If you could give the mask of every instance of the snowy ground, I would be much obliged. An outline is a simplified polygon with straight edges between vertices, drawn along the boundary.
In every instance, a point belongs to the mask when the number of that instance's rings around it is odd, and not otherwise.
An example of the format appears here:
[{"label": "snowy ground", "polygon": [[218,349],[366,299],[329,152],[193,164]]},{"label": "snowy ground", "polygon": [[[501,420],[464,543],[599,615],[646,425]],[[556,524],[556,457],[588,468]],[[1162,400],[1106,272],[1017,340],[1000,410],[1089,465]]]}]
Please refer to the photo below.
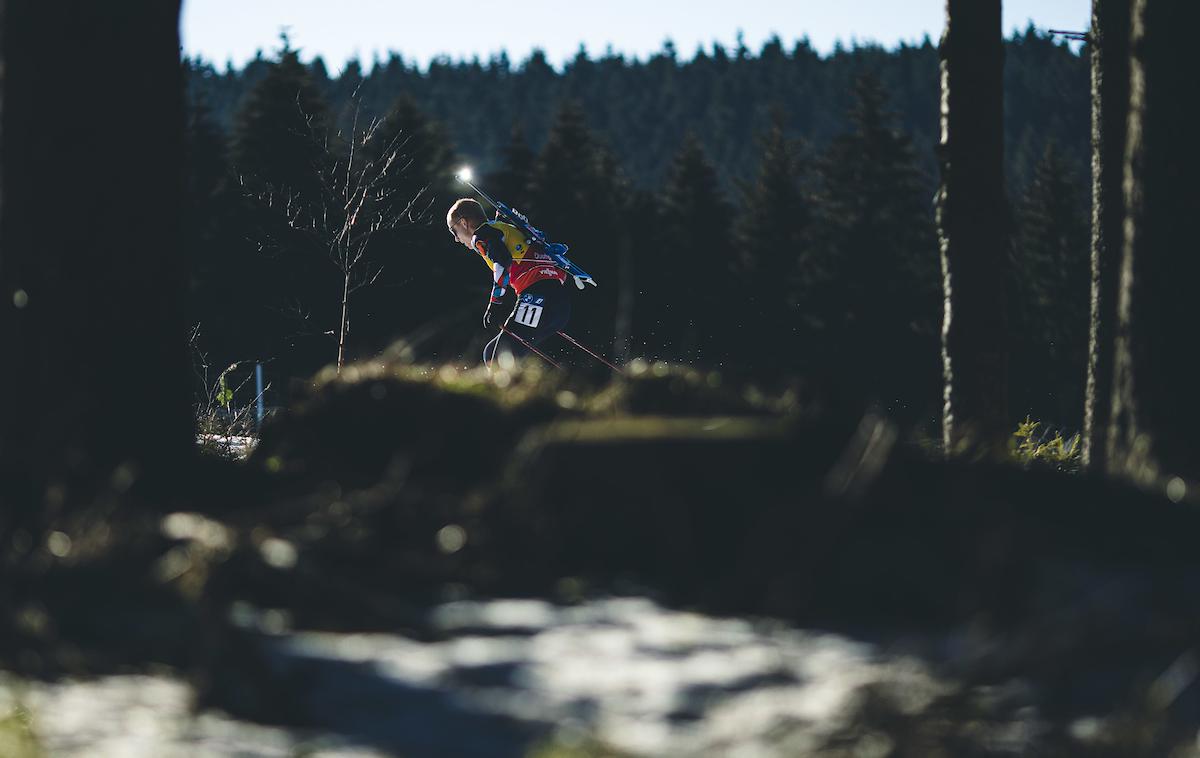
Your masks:
[{"label": "snowy ground", "polygon": [[[1103,712],[1050,719],[1033,683],[1017,677],[968,684],[934,672],[925,661],[900,652],[915,645],[958,651],[974,645],[967,631],[882,647],[830,633],[795,629],[779,623],[717,617],[666,609],[645,598],[619,598],[563,607],[529,599],[447,603],[433,609],[424,641],[391,634],[340,634],[290,631],[285,613],[235,606],[230,620],[251,632],[254,669],[235,688],[235,696],[249,686],[282,703],[290,728],[254,724],[214,711],[195,713],[190,686],[169,674],[107,677],[99,680],[34,683],[0,675],[0,754],[6,758],[218,758],[430,756],[482,757],[709,756],[756,758],[967,754],[984,756],[1161,754],[1147,746],[1111,749],[1120,718]],[[1200,757],[1200,737],[1190,716],[1173,756]],[[1161,681],[1178,681],[1173,698],[1191,681],[1191,657],[1168,665]]]},{"label": "snowy ground", "polygon": [[[388,755],[523,756],[539,745],[603,744],[629,755],[785,756],[809,753],[845,725],[861,687],[871,683],[889,682],[905,710],[920,711],[947,688],[915,660],[882,656],[870,646],[836,636],[668,610],[643,599],[611,599],[563,608],[536,601],[457,602],[439,607],[431,617],[440,641],[420,642],[398,636],[276,632],[263,636],[264,652],[282,682],[291,682],[304,720],[315,730],[301,731],[246,724],[217,713],[191,714],[189,687],[167,676],[122,676],[87,682],[0,684],[0,712],[20,705],[31,714],[33,732],[48,756],[170,757],[179,756],[365,756]],[[863,735],[865,754],[885,755],[890,747],[885,736]]]},{"label": "snowy ground", "polygon": [[186,683],[164,676],[114,676],[94,681],[47,684],[33,683],[14,684],[0,679],[0,718],[19,704],[31,717],[30,729],[41,752],[15,752],[12,758],[41,755],[57,758],[221,758],[232,756],[251,758],[288,758],[298,755],[333,758],[372,758],[388,754],[357,746],[345,737],[243,723],[218,713],[192,713],[192,692]]},{"label": "snowy ground", "polygon": [[197,444],[215,449],[235,458],[244,459],[253,449],[257,442],[257,438],[252,436],[228,435],[200,434],[197,438]]}]

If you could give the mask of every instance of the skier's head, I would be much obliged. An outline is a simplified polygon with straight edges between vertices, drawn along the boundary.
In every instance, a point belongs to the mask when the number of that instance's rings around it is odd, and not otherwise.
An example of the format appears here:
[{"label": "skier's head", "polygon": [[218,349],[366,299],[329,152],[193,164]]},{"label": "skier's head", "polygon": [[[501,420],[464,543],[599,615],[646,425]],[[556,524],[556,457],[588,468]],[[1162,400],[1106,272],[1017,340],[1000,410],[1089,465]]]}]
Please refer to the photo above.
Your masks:
[{"label": "skier's head", "polygon": [[471,238],[477,228],[487,222],[487,217],[480,203],[471,198],[461,198],[454,203],[449,210],[446,218],[448,229],[456,241],[469,247]]}]

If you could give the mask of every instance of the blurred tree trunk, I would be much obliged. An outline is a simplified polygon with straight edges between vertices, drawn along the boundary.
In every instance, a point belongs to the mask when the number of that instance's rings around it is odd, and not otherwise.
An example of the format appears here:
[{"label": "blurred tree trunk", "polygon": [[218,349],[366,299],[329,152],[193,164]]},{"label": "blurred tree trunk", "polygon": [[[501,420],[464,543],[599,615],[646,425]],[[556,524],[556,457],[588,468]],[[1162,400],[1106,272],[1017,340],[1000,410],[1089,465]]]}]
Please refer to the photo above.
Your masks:
[{"label": "blurred tree trunk", "polygon": [[944,303],[942,334],[944,385],[943,441],[949,456],[975,449],[1002,456],[1008,440],[1006,315],[1003,286],[1008,237],[1008,214],[1003,185],[1003,55],[1000,0],[946,0],[946,26],[940,45],[941,69],[941,133],[940,140],[941,184],[937,200]]},{"label": "blurred tree trunk", "polygon": [[0,127],[0,457],[0,520],[39,513],[52,517],[61,506],[82,502],[96,486],[124,491],[152,473],[168,476],[190,456],[193,445],[184,317],[185,269],[179,236],[182,186],[183,99],[178,27],[179,0],[128,0],[102,4],[91,0],[0,0],[1,119]]},{"label": "blurred tree trunk", "polygon": [[1200,275],[1196,222],[1200,217],[1200,144],[1194,132],[1193,102],[1198,74],[1193,38],[1200,25],[1200,4],[1175,0],[1137,0],[1133,9],[1129,120],[1124,174],[1125,234],[1119,272],[1113,404],[1108,453],[1108,469],[1148,486],[1166,485],[1168,495],[1182,497],[1200,482],[1200,444],[1196,441],[1200,418],[1197,367],[1197,330],[1200,325],[1200,303],[1195,294]]},{"label": "blurred tree trunk", "polygon": [[1113,358],[1117,314],[1116,303],[1119,258],[1123,239],[1124,207],[1122,196],[1122,180],[1129,100],[1130,12],[1131,0],[1093,0],[1090,42],[1092,97],[1092,190],[1091,305],[1082,456],[1085,468],[1096,471],[1104,468],[1104,453],[1111,415]]}]

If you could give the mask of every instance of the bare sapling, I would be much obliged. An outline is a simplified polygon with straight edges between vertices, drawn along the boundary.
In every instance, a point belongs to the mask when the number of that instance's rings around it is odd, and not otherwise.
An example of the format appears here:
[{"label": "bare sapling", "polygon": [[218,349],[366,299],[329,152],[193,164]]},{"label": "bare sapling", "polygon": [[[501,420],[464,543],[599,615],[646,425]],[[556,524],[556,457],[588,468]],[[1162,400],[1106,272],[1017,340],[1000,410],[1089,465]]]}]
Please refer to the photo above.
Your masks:
[{"label": "bare sapling", "polygon": [[375,283],[384,269],[374,258],[372,244],[383,234],[422,222],[432,202],[424,185],[410,197],[404,197],[405,188],[398,178],[413,166],[413,157],[406,152],[410,136],[401,131],[387,136],[381,128],[385,119],[373,118],[363,125],[361,98],[357,89],[351,99],[353,111],[349,132],[337,131],[331,145],[329,133],[305,115],[309,135],[320,150],[312,164],[314,189],[301,190],[259,181],[256,190],[241,182],[246,195],[277,214],[288,228],[324,251],[340,276],[340,315],[336,329],[323,332],[337,338],[337,370],[339,375],[344,364],[350,324],[350,306],[352,294]]}]

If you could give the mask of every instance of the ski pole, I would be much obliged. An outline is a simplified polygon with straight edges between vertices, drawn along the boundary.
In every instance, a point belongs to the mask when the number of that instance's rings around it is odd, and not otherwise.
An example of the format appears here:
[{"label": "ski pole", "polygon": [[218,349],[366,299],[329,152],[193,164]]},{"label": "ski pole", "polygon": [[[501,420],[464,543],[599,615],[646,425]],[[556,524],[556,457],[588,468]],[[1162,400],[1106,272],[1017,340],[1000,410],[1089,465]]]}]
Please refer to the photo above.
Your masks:
[{"label": "ski pole", "polygon": [[526,348],[540,357],[557,369],[561,369],[560,365],[528,342],[504,326],[501,326],[501,331],[515,339]]},{"label": "ski pole", "polygon": [[565,339],[611,369],[613,371],[619,375],[623,373],[620,369],[571,337],[562,330],[556,333]]}]

